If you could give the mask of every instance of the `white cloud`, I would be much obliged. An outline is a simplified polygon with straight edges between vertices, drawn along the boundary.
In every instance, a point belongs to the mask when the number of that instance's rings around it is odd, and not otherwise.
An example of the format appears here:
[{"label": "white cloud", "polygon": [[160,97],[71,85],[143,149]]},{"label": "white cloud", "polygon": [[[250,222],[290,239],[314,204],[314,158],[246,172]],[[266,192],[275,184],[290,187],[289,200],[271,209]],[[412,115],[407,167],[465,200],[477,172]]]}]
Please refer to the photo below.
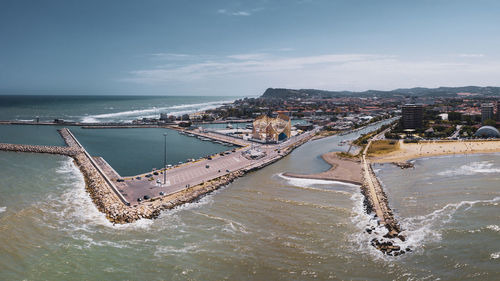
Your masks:
[{"label": "white cloud", "polygon": [[462,53],[464,54],[459,54],[458,57],[465,58],[480,58],[484,57],[484,54],[474,54]]},{"label": "white cloud", "polygon": [[184,59],[194,57],[191,55],[187,54],[169,53],[154,53],[150,55],[154,58],[169,60],[173,60]]},{"label": "white cloud", "polygon": [[228,56],[228,58],[239,60],[261,60],[267,57],[269,57],[269,54],[263,53],[249,53],[245,54],[237,54]]},{"label": "white cloud", "polygon": [[256,12],[263,10],[263,8],[253,8],[255,9],[247,10],[232,11],[225,9],[221,9],[217,10],[217,13],[232,16],[250,16]]},{"label": "white cloud", "polygon": [[497,85],[500,74],[500,61],[495,61],[447,59],[439,60],[419,60],[407,59],[392,55],[374,54],[329,54],[313,56],[285,57],[279,57],[264,53],[249,53],[215,57],[209,59],[196,61],[187,61],[183,64],[149,68],[130,72],[131,76],[124,80],[146,85],[164,85],[168,86],[175,85],[187,91],[193,88],[202,88],[209,92],[231,91],[254,94],[268,87],[311,88],[317,88],[331,90],[355,90],[378,89],[385,90],[403,87],[426,86],[431,87],[444,86],[477,85]]}]

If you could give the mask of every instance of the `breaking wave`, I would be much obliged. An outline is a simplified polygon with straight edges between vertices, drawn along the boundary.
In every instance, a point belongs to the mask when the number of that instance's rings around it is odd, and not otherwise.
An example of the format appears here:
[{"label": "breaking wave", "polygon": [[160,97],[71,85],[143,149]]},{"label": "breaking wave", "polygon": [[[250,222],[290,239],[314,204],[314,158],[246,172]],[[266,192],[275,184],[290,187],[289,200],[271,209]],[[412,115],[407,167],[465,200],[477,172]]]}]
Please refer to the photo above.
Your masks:
[{"label": "breaking wave", "polygon": [[[427,243],[441,241],[443,225],[450,222],[457,211],[461,210],[466,211],[478,204],[486,204],[500,202],[500,196],[489,200],[464,201],[457,203],[451,203],[426,215],[400,219],[399,221],[402,231],[400,234],[406,238],[404,242],[398,239],[389,240],[404,249],[410,248],[412,252],[423,253],[423,245]],[[350,198],[356,203],[353,209],[354,216],[350,219],[360,231],[354,235],[354,242],[358,247],[358,251],[368,253],[376,257],[386,260],[395,257],[390,257],[385,255],[370,244],[372,239],[376,238],[380,241],[390,241],[383,237],[388,231],[385,227],[378,225],[377,218],[372,214],[366,214],[363,204],[364,195],[357,193]],[[496,225],[488,226],[488,228],[496,231]],[[371,230],[371,233],[366,232],[367,228]]]},{"label": "breaking wave", "polygon": [[101,114],[93,115],[82,117],[82,123],[98,123],[104,121],[131,121],[135,119],[142,118],[147,118],[158,117],[159,112],[166,113],[177,116],[180,115],[187,114],[210,109],[221,105],[225,103],[229,103],[234,100],[225,100],[221,101],[217,101],[204,103],[190,104],[186,104],[173,106],[163,107],[154,107],[143,109],[131,110],[112,113]]},{"label": "breaking wave", "polygon": [[493,231],[500,232],[500,226],[496,225],[489,225],[485,228],[492,230]]},{"label": "breaking wave", "polygon": [[6,211],[7,207],[0,207],[0,213],[2,213]]},{"label": "breaking wave", "polygon": [[57,217],[58,226],[54,226],[69,232],[77,231],[82,229],[88,232],[95,232],[95,228],[102,226],[113,229],[148,229],[152,224],[152,220],[146,219],[142,219],[130,224],[119,225],[119,224],[114,225],[107,219],[105,215],[96,208],[85,188],[85,183],[84,178],[80,171],[70,157],[55,171],[63,176],[61,184],[67,187],[66,191],[57,198],[49,198],[48,212]]},{"label": "breaking wave", "polygon": [[496,167],[492,167],[495,165],[490,161],[483,161],[479,162],[474,162],[470,164],[466,165],[463,165],[456,169],[452,169],[437,173],[438,175],[443,176],[448,176],[471,175],[477,174],[494,173],[500,173],[500,168]]},{"label": "breaking wave", "polygon": [[303,187],[311,187],[314,185],[342,185],[352,187],[359,187],[359,185],[344,182],[338,181],[327,180],[317,179],[297,178],[293,177],[288,177],[286,176],[282,173],[276,175],[281,178],[286,180],[289,184],[296,186]]}]

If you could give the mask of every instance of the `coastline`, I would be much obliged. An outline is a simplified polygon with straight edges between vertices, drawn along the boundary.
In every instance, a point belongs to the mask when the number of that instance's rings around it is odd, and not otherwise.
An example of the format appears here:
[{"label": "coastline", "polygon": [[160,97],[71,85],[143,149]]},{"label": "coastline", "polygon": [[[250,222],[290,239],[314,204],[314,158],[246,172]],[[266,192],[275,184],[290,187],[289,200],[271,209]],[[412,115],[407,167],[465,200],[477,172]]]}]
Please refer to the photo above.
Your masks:
[{"label": "coastline", "polygon": [[348,183],[358,185],[362,185],[362,174],[361,170],[360,161],[358,160],[346,158],[339,156],[337,152],[329,152],[321,155],[322,159],[326,162],[331,166],[329,170],[322,172],[313,174],[309,174],[283,173],[283,176],[289,177],[310,179],[314,179],[336,181]]},{"label": "coastline", "polygon": [[427,157],[453,155],[459,154],[462,155],[488,153],[495,153],[500,152],[500,140],[479,140],[457,141],[449,141],[424,141],[416,143],[405,143],[402,141],[399,142],[399,149],[395,151],[382,155],[370,156],[370,161],[374,163],[389,163],[393,162],[398,163],[406,162],[413,159]]}]

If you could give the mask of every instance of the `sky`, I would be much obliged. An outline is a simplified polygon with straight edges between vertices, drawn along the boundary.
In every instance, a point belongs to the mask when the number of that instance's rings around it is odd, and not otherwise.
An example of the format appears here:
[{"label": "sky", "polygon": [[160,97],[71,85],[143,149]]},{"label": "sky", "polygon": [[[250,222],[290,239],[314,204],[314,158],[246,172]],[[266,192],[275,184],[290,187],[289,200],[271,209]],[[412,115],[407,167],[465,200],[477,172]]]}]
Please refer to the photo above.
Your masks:
[{"label": "sky", "polygon": [[306,88],[361,91],[370,89],[387,90],[399,88],[477,85],[482,86],[500,86],[500,0],[394,0],[255,0],[251,1],[127,0],[59,0],[0,0],[0,94],[108,94],[161,95],[260,95],[267,88]]}]

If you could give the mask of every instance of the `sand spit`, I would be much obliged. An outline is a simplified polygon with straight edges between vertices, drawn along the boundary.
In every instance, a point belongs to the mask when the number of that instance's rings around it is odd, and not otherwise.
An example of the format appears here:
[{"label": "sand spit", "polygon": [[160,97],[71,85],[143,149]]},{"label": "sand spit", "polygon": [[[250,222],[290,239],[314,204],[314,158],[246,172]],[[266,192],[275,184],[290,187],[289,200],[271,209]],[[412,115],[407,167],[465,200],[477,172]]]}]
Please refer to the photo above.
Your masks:
[{"label": "sand spit", "polygon": [[349,183],[359,185],[361,185],[363,177],[362,176],[361,164],[359,159],[353,158],[348,158],[342,157],[336,152],[331,152],[323,154],[321,157],[324,161],[331,165],[331,168],[327,171],[315,174],[307,174],[309,175],[290,173],[285,173],[282,175],[289,177],[315,179],[336,181]]}]

